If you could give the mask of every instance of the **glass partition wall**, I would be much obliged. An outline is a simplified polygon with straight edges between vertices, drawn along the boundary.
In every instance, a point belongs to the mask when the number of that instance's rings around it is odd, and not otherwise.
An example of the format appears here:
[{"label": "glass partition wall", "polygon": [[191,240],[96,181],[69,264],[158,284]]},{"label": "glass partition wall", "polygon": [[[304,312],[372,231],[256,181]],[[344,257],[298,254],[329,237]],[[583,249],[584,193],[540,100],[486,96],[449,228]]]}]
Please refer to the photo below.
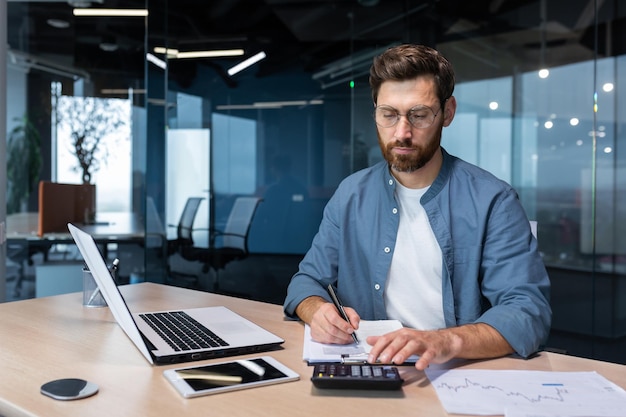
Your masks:
[{"label": "glass partition wall", "polygon": [[[283,274],[268,287],[278,301],[284,294],[286,282],[298,263],[282,270],[276,266],[285,258],[298,260],[306,251],[316,231],[326,203],[341,179],[380,160],[367,75],[372,57],[390,45],[406,42],[425,43],[438,48],[456,67],[458,112],[452,125],[444,130],[443,145],[449,152],[486,169],[515,186],[530,219],[538,222],[538,242],[552,282],[553,326],[548,346],[572,354],[626,363],[622,353],[626,342],[626,184],[622,96],[624,71],[623,24],[626,8],[615,0],[602,2],[542,0],[469,6],[443,0],[427,7],[419,2],[391,2],[399,13],[386,19],[375,17],[383,2],[363,12],[364,4],[338,1],[336,21],[345,23],[337,48],[315,67],[295,58],[281,67],[270,63],[272,48],[290,49],[294,40],[272,38],[270,31],[265,43],[247,44],[243,57],[183,60],[154,48],[188,48],[174,32],[180,16],[167,1],[148,1],[149,16],[137,23],[148,29],[142,50],[158,60],[142,61],[142,74],[126,87],[134,89],[117,98],[132,98],[130,207],[143,218],[146,233],[144,245],[118,251],[127,268],[122,276],[164,282],[178,270],[201,276],[201,287],[211,291],[216,272],[167,252],[162,239],[176,239],[176,227],[186,200],[192,196],[203,199],[194,222],[194,244],[203,248],[213,243],[208,230],[223,228],[237,196],[262,197],[250,227],[248,245],[253,261],[245,260],[216,274],[227,277],[229,273],[249,276],[249,282],[239,287],[239,295],[262,299],[254,284],[264,264],[263,275]],[[17,78],[28,84],[28,94],[8,95],[10,104],[49,95],[52,75],[46,78],[33,69]],[[50,178],[57,160],[53,157],[49,107],[42,105],[41,146],[43,158],[40,178]],[[268,47],[266,59],[232,76],[227,69]],[[286,12],[278,5],[272,9],[271,21],[288,27]],[[290,27],[303,43],[322,36]],[[303,24],[316,21],[313,11],[290,20]],[[216,11],[207,14],[207,27],[215,25]],[[9,104],[7,117],[9,129],[16,112]],[[36,196],[31,196],[25,211],[36,209]],[[211,42],[227,42],[222,32]],[[6,271],[17,269],[9,256]],[[259,2],[264,11],[272,2]],[[227,39],[229,48],[239,40]],[[9,9],[18,7],[17,2],[9,2]]]},{"label": "glass partition wall", "polygon": [[[70,221],[97,227],[107,225],[114,229],[121,219],[133,218],[133,233],[138,230],[134,225],[145,222],[139,195],[143,174],[146,117],[144,79],[146,18],[141,16],[125,17],[123,21],[117,21],[105,16],[81,16],[74,13],[74,2],[50,2],[8,1],[7,6],[7,20],[2,26],[7,33],[7,85],[2,90],[7,96],[7,162],[6,169],[8,181],[6,198],[7,216],[7,251],[6,274],[8,299],[48,295],[71,289],[79,289],[80,283],[72,280],[44,285],[45,277],[57,274],[80,275],[80,257],[67,239],[46,236],[38,226],[44,217],[39,192],[39,181],[95,186],[95,196],[84,211],[78,212],[73,198],[59,195],[55,206],[63,205],[63,213],[53,213],[47,209],[45,216],[61,215],[61,222]],[[102,244],[102,253],[123,258],[120,271],[126,276],[144,269],[144,245],[133,244],[120,251],[117,246],[125,245],[124,239],[111,239]],[[44,232],[66,233],[62,225]],[[134,2],[136,6],[143,7],[143,2]]]}]

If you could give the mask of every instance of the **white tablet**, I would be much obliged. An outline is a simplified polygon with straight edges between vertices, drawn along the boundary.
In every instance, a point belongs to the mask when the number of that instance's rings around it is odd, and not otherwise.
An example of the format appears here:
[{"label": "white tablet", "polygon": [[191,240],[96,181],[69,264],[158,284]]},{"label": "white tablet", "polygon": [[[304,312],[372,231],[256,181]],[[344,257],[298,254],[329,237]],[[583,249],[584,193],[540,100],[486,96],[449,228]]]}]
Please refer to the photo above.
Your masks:
[{"label": "white tablet", "polygon": [[273,384],[298,380],[298,374],[273,358],[268,356],[255,358],[236,360],[182,368],[169,369],[164,371],[164,376],[184,398],[189,398]]}]

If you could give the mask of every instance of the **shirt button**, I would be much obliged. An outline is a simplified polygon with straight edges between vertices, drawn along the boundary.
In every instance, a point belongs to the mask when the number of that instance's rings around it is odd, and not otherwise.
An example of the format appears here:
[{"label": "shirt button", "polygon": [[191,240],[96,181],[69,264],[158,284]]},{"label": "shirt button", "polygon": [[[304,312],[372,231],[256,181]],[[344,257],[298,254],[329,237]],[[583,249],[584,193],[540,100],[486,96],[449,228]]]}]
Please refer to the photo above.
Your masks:
[{"label": "shirt button", "polygon": [[380,290],[380,284],[375,284],[374,288],[376,289],[374,290],[378,290],[376,291]]},{"label": "shirt button", "polygon": [[385,253],[389,253],[390,252],[390,248],[389,247],[385,247],[384,250]]},{"label": "shirt button", "polygon": [[389,185],[393,185],[393,180],[391,179],[389,179]]},{"label": "shirt button", "polygon": [[393,214],[397,214],[398,210],[397,208],[393,208],[392,211]]}]

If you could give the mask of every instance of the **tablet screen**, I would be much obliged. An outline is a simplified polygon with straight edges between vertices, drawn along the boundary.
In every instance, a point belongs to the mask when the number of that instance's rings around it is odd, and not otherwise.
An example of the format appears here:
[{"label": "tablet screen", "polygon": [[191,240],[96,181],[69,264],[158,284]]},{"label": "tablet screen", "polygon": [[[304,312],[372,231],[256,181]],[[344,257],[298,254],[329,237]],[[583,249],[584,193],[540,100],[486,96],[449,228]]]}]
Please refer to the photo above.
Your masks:
[{"label": "tablet screen", "polygon": [[282,378],[288,376],[267,362],[259,358],[257,359],[243,360],[210,365],[176,371],[179,378],[184,379],[191,388],[196,391],[201,391],[214,388],[259,382]]}]

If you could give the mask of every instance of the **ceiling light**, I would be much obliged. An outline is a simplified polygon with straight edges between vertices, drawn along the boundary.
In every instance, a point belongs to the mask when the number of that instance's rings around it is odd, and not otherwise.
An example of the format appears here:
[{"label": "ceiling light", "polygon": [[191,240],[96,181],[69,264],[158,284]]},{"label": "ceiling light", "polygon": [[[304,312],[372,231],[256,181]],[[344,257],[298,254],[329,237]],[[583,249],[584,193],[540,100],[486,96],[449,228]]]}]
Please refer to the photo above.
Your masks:
[{"label": "ceiling light", "polygon": [[67,3],[71,6],[75,8],[82,8],[91,7],[92,3],[90,0],[68,0]]},{"label": "ceiling light", "polygon": [[49,26],[60,29],[65,29],[69,27],[71,25],[66,20],[51,18],[46,21]]},{"label": "ceiling light", "polygon": [[49,60],[42,57],[19,51],[9,49],[7,51],[9,59],[9,64],[13,65],[19,69],[25,69],[27,71],[31,69],[37,69],[48,73],[70,78],[76,80],[82,79],[86,80],[90,80],[90,74],[83,70],[75,67],[63,65],[53,60]]},{"label": "ceiling light", "polygon": [[175,57],[179,59],[192,58],[208,58],[221,57],[236,56],[240,56],[244,54],[244,49],[233,49],[231,50],[214,50],[198,51],[178,52]]},{"label": "ceiling light", "polygon": [[180,52],[177,49],[161,47],[155,47],[153,52],[160,54],[164,54],[168,56],[168,58],[172,58],[177,56],[176,55]]},{"label": "ceiling light", "polygon": [[613,91],[614,87],[614,84],[609,82],[607,83],[605,83],[602,87],[603,91],[608,92],[609,92]]},{"label": "ceiling light", "polygon": [[153,52],[160,54],[165,54],[171,59],[207,58],[228,57],[233,56],[240,56],[244,54],[244,49],[215,50],[193,51],[188,51],[182,52],[176,49],[171,48],[159,47],[155,47]]},{"label": "ceiling light", "polygon": [[265,58],[266,58],[266,53],[262,51],[251,57],[230,68],[227,72],[231,76],[243,70]]},{"label": "ceiling light", "polygon": [[263,102],[257,102],[253,103],[253,106],[257,108],[277,107],[290,106],[303,106],[308,104],[309,103],[305,100],[299,100],[295,101],[285,101]]},{"label": "ceiling light", "polygon": [[112,52],[116,51],[119,47],[116,40],[114,36],[105,36],[100,43],[99,46],[100,49],[106,52]]},{"label": "ceiling light", "polygon": [[279,101],[269,102],[256,102],[251,104],[231,105],[216,105],[217,110],[240,110],[263,109],[279,109],[284,107],[293,106],[302,107],[312,105],[319,105],[324,104],[324,101],[320,99],[314,99],[310,100]]},{"label": "ceiling light", "polygon": [[113,9],[91,8],[74,8],[73,11],[74,16],[84,16],[107,17],[144,17],[148,15],[148,9]]},{"label": "ceiling light", "polygon": [[103,42],[99,44],[99,48],[104,51],[107,52],[113,52],[117,50],[118,49],[118,45],[115,43]]},{"label": "ceiling light", "polygon": [[92,3],[97,3],[101,4],[105,1],[103,0],[68,0],[67,2],[71,7],[78,8],[83,8],[90,7],[94,4]]},{"label": "ceiling light", "polygon": [[125,89],[119,88],[103,88],[102,90],[101,88],[101,93],[107,95],[119,95],[126,94],[130,95],[135,94],[146,94],[146,90],[144,89],[137,89],[129,88]]},{"label": "ceiling light", "polygon": [[163,69],[163,70],[167,69],[167,65],[166,62],[158,58],[152,54],[147,52],[146,56],[146,60]]}]

